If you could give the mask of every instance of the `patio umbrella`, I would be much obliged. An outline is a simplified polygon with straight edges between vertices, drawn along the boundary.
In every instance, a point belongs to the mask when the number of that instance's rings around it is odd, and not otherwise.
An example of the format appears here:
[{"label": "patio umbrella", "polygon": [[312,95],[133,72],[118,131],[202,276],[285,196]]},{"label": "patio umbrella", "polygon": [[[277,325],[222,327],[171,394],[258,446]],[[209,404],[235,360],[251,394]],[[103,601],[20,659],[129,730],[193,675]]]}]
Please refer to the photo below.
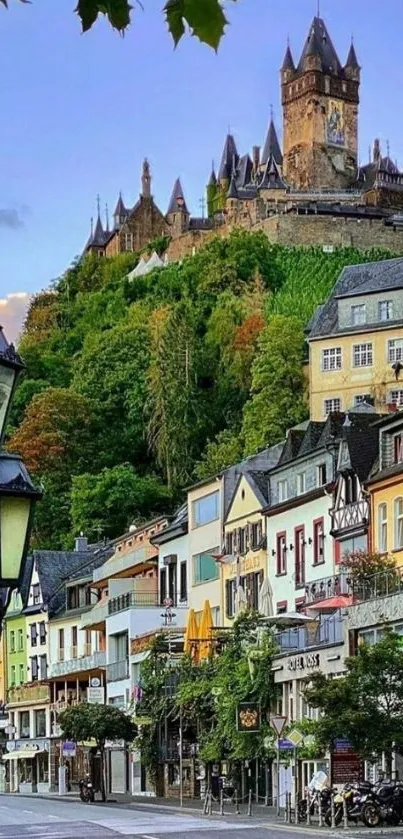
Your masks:
[{"label": "patio umbrella", "polygon": [[259,601],[258,605],[259,611],[262,615],[269,616],[273,615],[273,592],[270,583],[269,578],[266,576],[263,581],[259,591]]},{"label": "patio umbrella", "polygon": [[199,660],[201,661],[207,659],[211,655],[212,649],[212,639],[213,619],[209,600],[205,600],[204,603],[202,615],[199,628]]},{"label": "patio umbrella", "polygon": [[199,635],[195,613],[193,607],[189,611],[185,635],[184,644],[184,652],[190,654],[194,658],[196,657],[198,644]]}]

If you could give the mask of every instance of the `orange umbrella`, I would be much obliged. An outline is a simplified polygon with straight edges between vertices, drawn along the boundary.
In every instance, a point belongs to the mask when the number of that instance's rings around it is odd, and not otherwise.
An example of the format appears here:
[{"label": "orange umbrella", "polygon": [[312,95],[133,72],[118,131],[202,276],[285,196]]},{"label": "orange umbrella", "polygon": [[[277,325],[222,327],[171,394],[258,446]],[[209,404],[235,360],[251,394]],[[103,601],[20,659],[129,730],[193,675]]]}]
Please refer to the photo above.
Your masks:
[{"label": "orange umbrella", "polygon": [[199,628],[199,657],[200,661],[207,659],[211,655],[212,649],[212,639],[213,619],[209,599],[204,602],[202,615]]},{"label": "orange umbrella", "polygon": [[195,613],[193,608],[191,608],[188,614],[188,618],[184,642],[184,652],[189,654],[194,658],[197,652],[199,634],[197,624]]}]

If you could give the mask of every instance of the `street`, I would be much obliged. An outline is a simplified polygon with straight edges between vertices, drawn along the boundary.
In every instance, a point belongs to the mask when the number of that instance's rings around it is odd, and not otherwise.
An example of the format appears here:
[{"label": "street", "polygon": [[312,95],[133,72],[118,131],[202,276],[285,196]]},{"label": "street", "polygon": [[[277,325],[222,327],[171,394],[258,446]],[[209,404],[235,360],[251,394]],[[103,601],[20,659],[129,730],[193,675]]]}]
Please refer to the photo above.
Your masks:
[{"label": "street", "polygon": [[[329,836],[331,831],[272,824],[265,820],[256,818],[246,821],[246,817],[205,817],[195,814],[163,811],[153,805],[138,807],[134,805],[120,806],[95,804],[87,806],[79,802],[2,795],[0,799],[0,839],[105,839],[122,836],[143,839],[162,839],[171,835],[179,839],[229,839],[293,839],[297,836]],[[364,828],[349,830],[349,837],[368,835],[374,838],[379,832],[370,832]],[[399,828],[389,831],[395,836],[399,836]]]}]

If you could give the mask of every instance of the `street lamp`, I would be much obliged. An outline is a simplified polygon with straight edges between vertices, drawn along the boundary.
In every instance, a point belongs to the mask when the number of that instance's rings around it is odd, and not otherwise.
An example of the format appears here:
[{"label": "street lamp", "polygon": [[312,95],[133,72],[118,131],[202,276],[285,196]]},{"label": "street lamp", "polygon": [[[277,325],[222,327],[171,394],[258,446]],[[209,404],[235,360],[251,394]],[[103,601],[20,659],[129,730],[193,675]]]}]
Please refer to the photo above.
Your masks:
[{"label": "street lamp", "polygon": [[[17,455],[5,453],[0,449],[0,625],[10,600],[12,590],[21,586],[30,539],[35,502],[42,497],[42,493],[35,487],[21,458]],[[19,355],[5,337],[0,326],[0,446],[3,441],[8,415],[18,378],[24,366]]]}]

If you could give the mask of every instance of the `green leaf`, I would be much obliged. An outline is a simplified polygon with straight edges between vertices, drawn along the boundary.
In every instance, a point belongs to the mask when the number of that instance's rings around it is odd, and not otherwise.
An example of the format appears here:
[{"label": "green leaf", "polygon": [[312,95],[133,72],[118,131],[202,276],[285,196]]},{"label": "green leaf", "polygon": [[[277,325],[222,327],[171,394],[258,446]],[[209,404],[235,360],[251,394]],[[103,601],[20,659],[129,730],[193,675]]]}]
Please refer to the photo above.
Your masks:
[{"label": "green leaf", "polygon": [[79,0],[75,11],[81,19],[83,32],[88,31],[96,21],[99,11],[99,3],[95,0]]},{"label": "green leaf", "polygon": [[105,4],[106,8],[106,13],[111,24],[115,28],[119,31],[122,32],[130,25],[130,12],[132,7],[128,2],[128,0],[110,0]]},{"label": "green leaf", "polygon": [[82,24],[83,32],[88,31],[93,25],[97,19],[99,13],[106,15],[112,26],[120,32],[125,30],[128,26],[130,22],[130,11],[132,7],[127,0],[106,0],[106,2],[100,2],[100,0],[78,0],[76,11],[81,20]]},{"label": "green leaf", "polygon": [[224,28],[227,23],[223,10],[220,4],[219,0],[184,0],[184,17],[196,37],[216,50],[224,33]]},{"label": "green leaf", "polygon": [[167,25],[176,46],[183,35],[185,31],[183,20],[184,14],[184,0],[168,0],[168,1],[164,9],[166,16]]},{"label": "green leaf", "polygon": [[185,32],[185,21],[189,26],[193,34],[206,44],[217,50],[227,22],[219,0],[168,0],[165,9],[167,25],[176,46]]}]

